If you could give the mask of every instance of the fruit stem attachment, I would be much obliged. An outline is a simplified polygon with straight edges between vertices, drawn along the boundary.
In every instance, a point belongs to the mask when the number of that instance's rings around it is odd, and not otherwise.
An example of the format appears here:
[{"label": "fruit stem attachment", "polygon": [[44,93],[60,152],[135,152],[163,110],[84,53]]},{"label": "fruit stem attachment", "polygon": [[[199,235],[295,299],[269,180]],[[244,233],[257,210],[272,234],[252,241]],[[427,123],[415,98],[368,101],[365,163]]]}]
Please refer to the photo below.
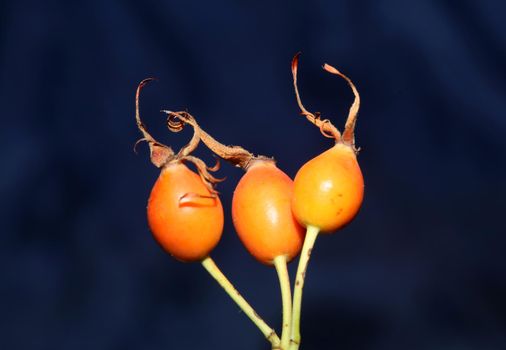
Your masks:
[{"label": "fruit stem attachment", "polygon": [[280,340],[273,328],[266,324],[263,320],[237,290],[217,266],[211,257],[207,257],[201,262],[203,266],[209,273],[220,285],[250,319],[259,329],[265,337],[272,345],[272,349],[280,349]]},{"label": "fruit stem attachment", "polygon": [[301,339],[300,330],[300,318],[301,312],[302,294],[305,278],[307,267],[313,247],[319,232],[319,228],[308,225],[304,242],[300,257],[295,280],[292,315],[290,345],[289,350],[297,350],[299,347]]},{"label": "fruit stem attachment", "polygon": [[290,342],[290,333],[292,306],[290,281],[288,272],[287,267],[287,259],[285,255],[278,255],[274,260],[274,264],[279,280],[281,292],[282,300],[282,305],[283,315],[282,326],[281,349],[284,350],[288,350]]}]

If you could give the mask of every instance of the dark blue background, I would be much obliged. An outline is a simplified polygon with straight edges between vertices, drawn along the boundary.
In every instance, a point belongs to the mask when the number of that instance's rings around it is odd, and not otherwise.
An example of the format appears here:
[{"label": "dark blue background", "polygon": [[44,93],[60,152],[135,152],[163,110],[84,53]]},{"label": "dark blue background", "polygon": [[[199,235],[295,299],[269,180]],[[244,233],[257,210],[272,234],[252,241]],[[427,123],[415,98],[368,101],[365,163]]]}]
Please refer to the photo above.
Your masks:
[{"label": "dark blue background", "polygon": [[[303,349],[506,349],[506,244],[504,216],[506,191],[506,36],[503,1],[335,1],[295,2],[85,1],[1,1],[0,16],[0,149],[1,159],[0,188],[0,349],[269,349],[258,331],[198,264],[180,264],[162,252],[148,232],[145,215],[146,199],[159,171],[149,163],[147,146],[140,146],[138,156],[131,149],[140,136],[134,121],[134,90],[141,79],[155,75],[160,81],[145,88],[141,107],[146,124],[157,138],[178,148],[187,141],[191,133],[171,134],[165,128],[160,108],[189,109],[205,129],[224,143],[241,145],[253,152],[276,157],[279,166],[292,177],[303,163],[332,145],[298,114],[291,83],[290,59],[301,50],[300,86],[305,105],[342,126],[353,97],[345,82],[320,70],[325,61],[351,76],[361,93],[362,106],[357,127],[357,145],[363,148],[359,158],[366,181],[366,197],[359,217],[344,231],[318,239],[308,274],[303,309]],[[280,297],[274,270],[256,263],[239,243],[229,219],[222,240],[212,256],[263,317],[277,329],[280,322]],[[229,218],[231,194],[242,172],[227,165],[218,173],[229,178],[219,188]],[[198,153],[211,163],[211,156],[200,148]]]}]

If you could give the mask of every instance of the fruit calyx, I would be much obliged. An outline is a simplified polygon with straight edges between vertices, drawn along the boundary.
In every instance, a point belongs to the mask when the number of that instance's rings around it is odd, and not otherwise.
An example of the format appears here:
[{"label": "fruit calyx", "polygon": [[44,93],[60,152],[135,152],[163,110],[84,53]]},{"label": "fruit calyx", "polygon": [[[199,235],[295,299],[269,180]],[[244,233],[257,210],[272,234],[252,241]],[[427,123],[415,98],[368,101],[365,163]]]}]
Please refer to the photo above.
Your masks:
[{"label": "fruit calyx", "polygon": [[242,147],[234,145],[230,146],[227,146],[219,142],[201,128],[194,117],[186,111],[176,111],[163,110],[161,111],[167,115],[167,126],[171,132],[178,132],[182,130],[186,124],[191,125],[195,131],[195,133],[199,135],[199,139],[213,152],[219,157],[227,161],[235,166],[247,171],[252,164],[258,161],[276,162],[273,158],[260,155],[255,155]]},{"label": "fruit calyx", "polygon": [[171,164],[180,162],[193,164],[196,168],[199,175],[212,196],[215,197],[218,193],[213,186],[225,179],[215,178],[211,173],[219,170],[220,166],[219,161],[212,167],[208,167],[200,158],[191,155],[198,145],[201,139],[200,130],[194,127],[194,132],[192,137],[188,144],[182,147],[176,155],[171,147],[157,141],[147,130],[140,117],[140,110],[139,103],[140,93],[143,87],[148,83],[156,79],[148,78],[141,81],[138,86],[136,92],[136,119],[137,127],[144,136],[136,142],[134,146],[134,151],[139,143],[144,141],[148,143],[150,150],[150,158],[152,163],[158,168],[163,168]]},{"label": "fruit calyx", "polygon": [[322,68],[329,73],[337,75],[346,80],[353,92],[354,96],[354,101],[350,107],[343,134],[327,119],[322,120],[319,112],[312,113],[307,110],[302,103],[298,89],[297,82],[298,60],[299,62],[300,51],[292,58],[291,68],[295,92],[298,105],[301,111],[301,115],[305,115],[306,119],[319,128],[322,134],[326,137],[335,139],[336,143],[342,143],[350,147],[357,153],[359,151],[355,146],[355,136],[354,132],[358,113],[360,105],[360,96],[354,84],[349,78],[334,67],[325,63]]}]

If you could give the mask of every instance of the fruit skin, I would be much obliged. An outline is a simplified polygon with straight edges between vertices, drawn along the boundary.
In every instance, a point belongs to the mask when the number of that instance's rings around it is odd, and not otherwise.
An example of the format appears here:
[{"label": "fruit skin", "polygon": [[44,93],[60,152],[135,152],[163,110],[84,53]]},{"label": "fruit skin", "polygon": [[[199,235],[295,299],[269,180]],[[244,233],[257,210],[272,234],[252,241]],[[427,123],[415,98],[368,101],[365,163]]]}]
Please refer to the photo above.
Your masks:
[{"label": "fruit skin", "polygon": [[305,229],[296,222],[291,211],[291,201],[293,190],[293,181],[270,160],[256,160],[249,167],[246,173],[239,182],[234,193],[232,203],[232,211],[233,223],[239,237],[251,255],[264,264],[273,265],[274,258],[281,255],[285,255],[289,261],[299,254],[303,242]]},{"label": "fruit skin", "polygon": [[294,193],[292,201],[292,211],[299,222],[304,226],[312,225],[319,228],[321,232],[329,233],[341,228],[350,222],[358,212],[363,200],[364,188],[363,177],[354,151],[350,146],[338,142],[335,146],[309,161],[301,167],[294,179]]},{"label": "fruit skin", "polygon": [[[210,198],[211,194],[197,174],[180,162],[175,162],[164,166],[153,188],[148,201],[147,212],[149,226],[155,238],[162,248],[177,259],[186,262],[199,261],[206,258],[219,241],[222,233],[224,220],[222,204],[218,196]],[[197,194],[205,197],[191,199],[191,197],[186,201],[180,202],[181,198],[187,194]]]}]

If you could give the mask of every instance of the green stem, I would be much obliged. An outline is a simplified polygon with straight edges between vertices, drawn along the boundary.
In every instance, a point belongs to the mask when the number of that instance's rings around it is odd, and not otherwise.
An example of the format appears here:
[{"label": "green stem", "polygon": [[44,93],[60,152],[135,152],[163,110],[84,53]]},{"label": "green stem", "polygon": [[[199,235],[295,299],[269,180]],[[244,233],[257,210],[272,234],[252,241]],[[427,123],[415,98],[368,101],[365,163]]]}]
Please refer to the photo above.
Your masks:
[{"label": "green stem", "polygon": [[280,339],[274,330],[263,321],[263,320],[235,288],[209,256],[202,261],[202,265],[236,303],[250,319],[260,330],[265,337],[272,345],[272,349],[279,349]]},{"label": "green stem", "polygon": [[302,298],[302,294],[306,272],[312,249],[319,232],[319,228],[312,226],[307,226],[307,230],[301,254],[298,266],[294,290],[294,295],[292,315],[290,348],[288,350],[297,350],[299,347],[301,339],[300,330],[300,318]]},{"label": "green stem", "polygon": [[274,258],[274,263],[279,280],[281,292],[282,300],[283,319],[282,324],[281,350],[288,350],[290,342],[291,311],[292,312],[290,280],[287,268],[287,260],[285,255],[281,255]]}]

